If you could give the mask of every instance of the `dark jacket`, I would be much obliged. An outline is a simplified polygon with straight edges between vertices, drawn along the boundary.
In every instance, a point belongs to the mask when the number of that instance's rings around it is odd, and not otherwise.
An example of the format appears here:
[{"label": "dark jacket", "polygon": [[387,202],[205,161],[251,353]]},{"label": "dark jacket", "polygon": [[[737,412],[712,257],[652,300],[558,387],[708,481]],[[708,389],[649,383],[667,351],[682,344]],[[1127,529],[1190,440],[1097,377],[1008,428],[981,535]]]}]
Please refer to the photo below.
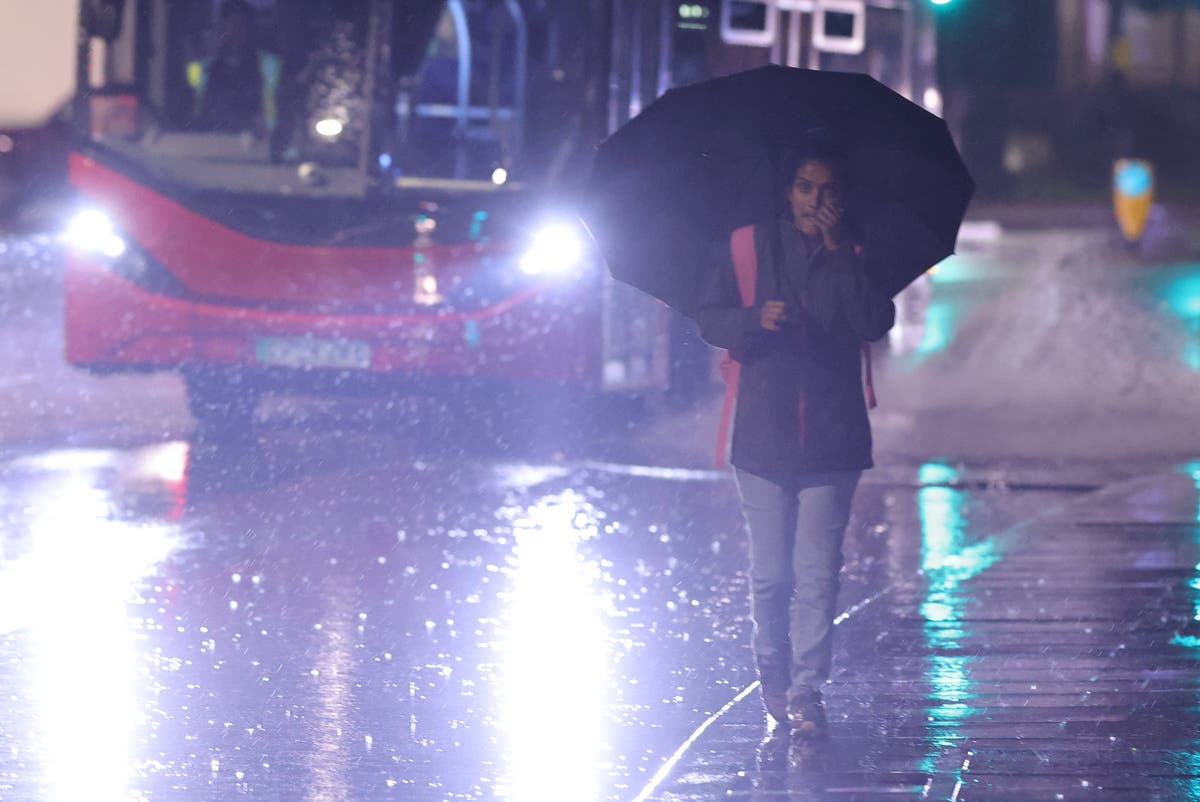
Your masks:
[{"label": "dark jacket", "polygon": [[[769,223],[755,227],[754,238],[757,266],[754,307],[743,307],[730,248],[726,245],[695,318],[705,341],[728,351],[741,365],[731,457],[733,466],[760,475],[872,468],[872,443],[862,381],[861,343],[881,338],[894,323],[895,308],[889,296],[872,286],[854,249],[847,246],[833,253],[798,232],[790,221],[783,221],[774,233]],[[760,306],[766,300],[785,300],[791,320],[780,333],[764,330],[760,322]],[[774,259],[774,250],[781,249],[783,258]]]}]

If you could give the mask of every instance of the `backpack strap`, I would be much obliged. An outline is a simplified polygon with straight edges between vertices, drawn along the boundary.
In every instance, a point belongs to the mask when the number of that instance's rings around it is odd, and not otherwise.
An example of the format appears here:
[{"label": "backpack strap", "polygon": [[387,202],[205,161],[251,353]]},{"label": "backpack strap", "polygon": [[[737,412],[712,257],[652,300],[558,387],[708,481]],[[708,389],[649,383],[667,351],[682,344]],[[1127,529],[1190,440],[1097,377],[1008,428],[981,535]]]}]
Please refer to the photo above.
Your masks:
[{"label": "backpack strap", "polygon": [[[754,240],[755,227],[751,225],[735,230],[730,236],[730,250],[740,297],[743,307],[752,307],[755,302],[755,288],[757,272],[757,257]],[[721,362],[720,368],[726,387],[718,429],[715,462],[718,468],[727,468],[730,433],[740,379],[740,364],[726,352]]]},{"label": "backpack strap", "polygon": [[755,290],[757,271],[757,255],[755,247],[755,226],[751,225],[737,229],[730,235],[731,254],[741,301],[744,307],[754,306],[755,301]]}]

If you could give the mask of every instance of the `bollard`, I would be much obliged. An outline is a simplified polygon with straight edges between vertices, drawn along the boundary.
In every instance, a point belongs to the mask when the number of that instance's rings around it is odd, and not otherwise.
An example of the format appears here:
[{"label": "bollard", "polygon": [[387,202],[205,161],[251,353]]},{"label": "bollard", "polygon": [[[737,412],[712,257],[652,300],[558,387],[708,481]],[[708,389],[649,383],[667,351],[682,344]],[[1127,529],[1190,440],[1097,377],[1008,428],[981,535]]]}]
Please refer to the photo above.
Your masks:
[{"label": "bollard", "polygon": [[1154,196],[1154,169],[1150,162],[1138,159],[1119,159],[1114,163],[1113,174],[1113,200],[1116,219],[1125,240],[1131,245],[1138,244],[1145,231],[1153,204]]}]

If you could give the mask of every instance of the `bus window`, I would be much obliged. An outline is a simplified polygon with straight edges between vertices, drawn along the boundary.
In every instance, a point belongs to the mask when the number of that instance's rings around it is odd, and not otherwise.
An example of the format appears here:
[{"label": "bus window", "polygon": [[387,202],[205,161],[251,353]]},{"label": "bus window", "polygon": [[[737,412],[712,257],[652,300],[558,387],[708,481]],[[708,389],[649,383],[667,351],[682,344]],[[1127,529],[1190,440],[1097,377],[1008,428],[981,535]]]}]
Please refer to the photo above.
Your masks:
[{"label": "bus window", "polygon": [[260,137],[277,124],[277,98],[280,74],[279,57],[264,46],[257,31],[255,8],[244,0],[223,0],[212,26],[208,54],[187,64],[188,83],[193,93],[192,129],[230,132],[253,131]]},{"label": "bus window", "polygon": [[483,0],[448,0],[417,72],[401,81],[397,106],[396,168],[401,177],[425,178],[487,179],[498,168],[508,168],[521,154],[524,131],[527,33],[524,14],[519,3],[512,1],[500,3]]},{"label": "bus window", "polygon": [[[106,110],[106,119],[123,119],[131,102],[138,118],[137,125],[106,123],[93,114],[92,140],[133,159],[159,178],[188,187],[262,193],[359,194],[365,191],[364,146],[371,121],[367,96],[369,7],[367,0],[312,0],[301,5],[271,0],[144,0],[135,5],[136,23],[128,12],[120,39],[109,46],[94,99],[112,101],[92,106]],[[119,55],[132,52],[137,80],[129,84]]]}]

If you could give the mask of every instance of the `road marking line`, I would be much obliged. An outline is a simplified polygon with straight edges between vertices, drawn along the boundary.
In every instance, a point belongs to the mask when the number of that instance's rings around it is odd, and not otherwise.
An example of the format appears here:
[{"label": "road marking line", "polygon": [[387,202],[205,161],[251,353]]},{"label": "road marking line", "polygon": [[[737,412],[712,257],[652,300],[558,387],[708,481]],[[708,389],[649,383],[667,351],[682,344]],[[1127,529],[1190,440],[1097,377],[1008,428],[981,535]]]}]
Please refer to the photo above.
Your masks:
[{"label": "road marking line", "polygon": [[758,688],[760,682],[756,680],[715,713],[703,722],[680,746],[660,768],[643,789],[631,802],[645,802],[649,797],[666,778],[689,749],[712,724],[725,713]]}]

